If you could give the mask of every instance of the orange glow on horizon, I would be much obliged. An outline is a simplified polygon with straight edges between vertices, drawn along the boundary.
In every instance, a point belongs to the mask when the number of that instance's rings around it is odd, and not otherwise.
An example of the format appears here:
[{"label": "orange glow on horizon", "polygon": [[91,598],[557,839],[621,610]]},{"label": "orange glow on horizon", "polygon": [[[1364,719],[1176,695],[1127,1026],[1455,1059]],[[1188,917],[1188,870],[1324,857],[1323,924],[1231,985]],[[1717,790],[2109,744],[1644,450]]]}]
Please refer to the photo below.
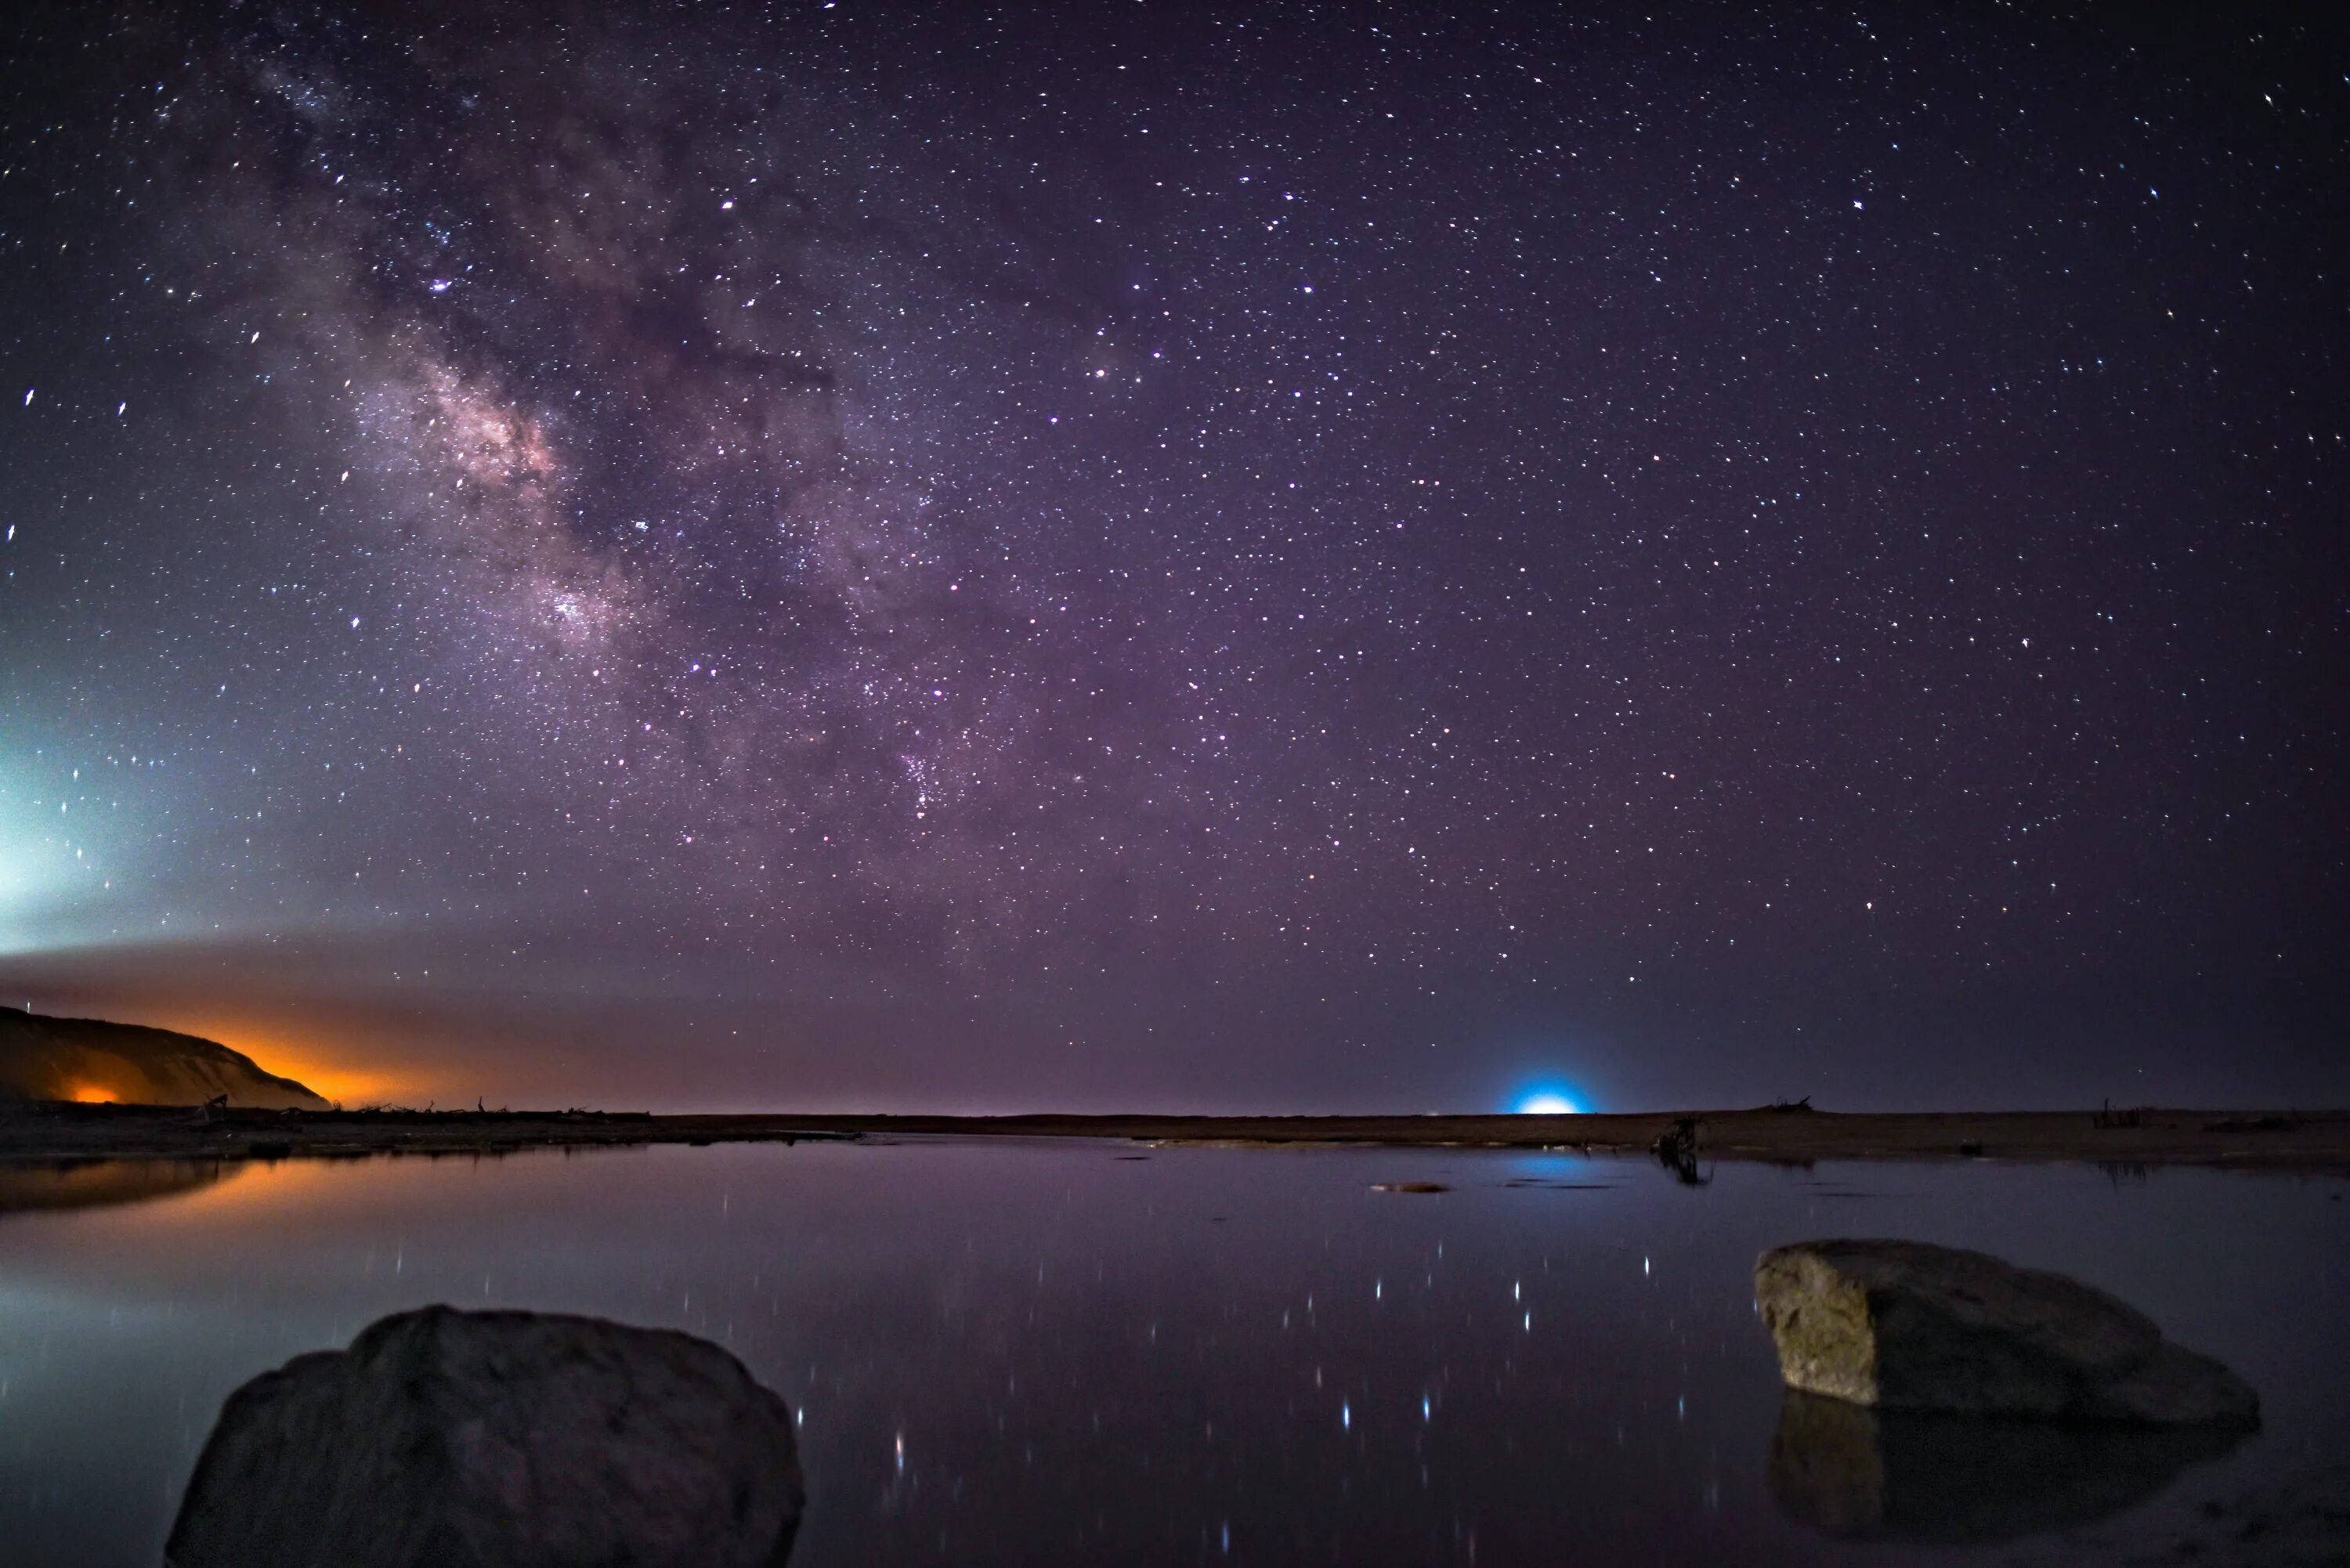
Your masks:
[{"label": "orange glow on horizon", "polygon": [[117,1093],[99,1085],[85,1083],[73,1085],[67,1097],[70,1102],[85,1104],[119,1104],[122,1101]]},{"label": "orange glow on horizon", "polygon": [[320,1060],[295,1057],[278,1054],[264,1056],[240,1044],[234,1047],[255,1058],[268,1072],[297,1081],[328,1101],[352,1108],[374,1105],[402,1102],[411,1096],[409,1082],[391,1074],[334,1065]]},{"label": "orange glow on horizon", "polygon": [[355,1053],[309,1033],[296,1036],[224,1019],[216,1023],[198,1021],[182,1026],[190,1032],[217,1042],[249,1057],[265,1072],[296,1081],[327,1100],[350,1108],[389,1103],[404,1103],[417,1095],[421,1085],[412,1078],[372,1065],[357,1064],[350,1060]]}]

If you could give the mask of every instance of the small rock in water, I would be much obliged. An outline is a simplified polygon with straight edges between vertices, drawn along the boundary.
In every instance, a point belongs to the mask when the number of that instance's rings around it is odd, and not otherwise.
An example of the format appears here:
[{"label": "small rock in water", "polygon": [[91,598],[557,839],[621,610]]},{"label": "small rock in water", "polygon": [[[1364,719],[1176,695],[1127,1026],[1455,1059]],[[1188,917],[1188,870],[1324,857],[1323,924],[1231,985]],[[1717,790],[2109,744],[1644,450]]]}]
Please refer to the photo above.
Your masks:
[{"label": "small rock in water", "polygon": [[165,1551],[170,1568],[275,1568],[331,1563],[339,1568],[564,1568],[629,1563],[633,1568],[783,1568],[806,1501],[788,1407],[721,1347],[685,1334],[634,1328],[593,1318],[432,1307],[379,1320],[343,1351],[306,1355],[233,1393],[202,1454]]},{"label": "small rock in water", "polygon": [[1841,1240],[1798,1243],[1765,1252],[1755,1264],[1756,1302],[1776,1344],[1784,1381],[1793,1388],[1886,1408],[2165,1424],[2258,1423],[2255,1391],[2220,1363],[2167,1343],[2154,1322],[2111,1295],[2060,1275],[2014,1266],[1987,1254],[1904,1241]]}]

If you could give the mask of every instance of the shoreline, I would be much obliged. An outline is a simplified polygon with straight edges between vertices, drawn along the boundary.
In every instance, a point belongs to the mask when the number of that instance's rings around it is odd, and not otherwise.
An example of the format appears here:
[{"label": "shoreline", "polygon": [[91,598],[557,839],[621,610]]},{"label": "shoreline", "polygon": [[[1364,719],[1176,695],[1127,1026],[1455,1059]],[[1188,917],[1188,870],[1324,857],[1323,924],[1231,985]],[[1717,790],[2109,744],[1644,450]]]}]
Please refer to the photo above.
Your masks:
[{"label": "shoreline", "polygon": [[702,1114],[478,1110],[284,1112],[43,1103],[0,1106],[0,1166],[110,1159],[278,1159],[513,1153],[529,1149],[762,1142],[886,1140],[893,1137],[1089,1138],[1169,1145],[1481,1148],[1659,1158],[1678,1168],[1730,1161],[1803,1164],[1824,1160],[1984,1160],[2200,1167],[2350,1177],[2350,1110],[2283,1111],[2143,1108],[2123,1111],[1844,1113],[1792,1108],[1565,1115],[1295,1116]]}]

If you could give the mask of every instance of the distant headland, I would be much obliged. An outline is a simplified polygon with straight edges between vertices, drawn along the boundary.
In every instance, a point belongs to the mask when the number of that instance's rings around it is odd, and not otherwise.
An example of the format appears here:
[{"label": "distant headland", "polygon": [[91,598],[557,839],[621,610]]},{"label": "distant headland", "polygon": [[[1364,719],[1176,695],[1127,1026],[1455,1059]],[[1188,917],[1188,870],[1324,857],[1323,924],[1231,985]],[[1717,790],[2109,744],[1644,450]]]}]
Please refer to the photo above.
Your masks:
[{"label": "distant headland", "polygon": [[297,1081],[267,1073],[248,1056],[211,1040],[173,1031],[88,1019],[54,1017],[26,1012],[0,1009],[0,1101],[196,1106],[225,1097],[225,1106],[268,1110],[328,1111],[329,1102]]}]

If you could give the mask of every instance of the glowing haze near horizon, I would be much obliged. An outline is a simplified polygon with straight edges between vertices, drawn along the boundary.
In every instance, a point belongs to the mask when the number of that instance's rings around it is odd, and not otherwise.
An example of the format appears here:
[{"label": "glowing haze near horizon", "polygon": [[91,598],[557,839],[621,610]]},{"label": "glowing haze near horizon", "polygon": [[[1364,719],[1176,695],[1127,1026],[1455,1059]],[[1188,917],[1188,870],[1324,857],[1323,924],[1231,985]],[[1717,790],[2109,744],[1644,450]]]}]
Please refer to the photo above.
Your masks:
[{"label": "glowing haze near horizon", "polygon": [[0,982],[10,1003],[203,1028],[348,1096],[761,1106],[1491,1109],[1546,1091],[1598,1107],[1813,1096],[1824,1106],[2340,1096],[2342,1054],[2345,62],[2338,35],[2254,17],[2049,19],[1979,5],[1455,13],[1418,6],[514,6],[29,7],[8,34],[0,338]]}]

